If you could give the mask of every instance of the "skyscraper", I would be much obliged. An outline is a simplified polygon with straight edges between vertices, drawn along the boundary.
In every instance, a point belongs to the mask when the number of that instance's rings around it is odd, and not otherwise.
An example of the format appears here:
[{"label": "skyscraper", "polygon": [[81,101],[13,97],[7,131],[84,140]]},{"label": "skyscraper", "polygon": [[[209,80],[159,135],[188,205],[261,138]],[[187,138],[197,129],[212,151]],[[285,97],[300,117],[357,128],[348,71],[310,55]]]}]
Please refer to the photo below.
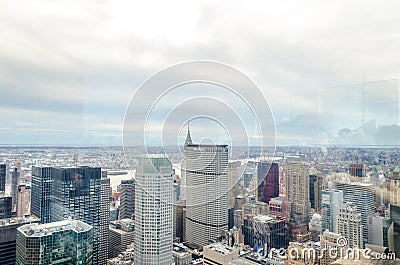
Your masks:
[{"label": "skyscraper", "polygon": [[16,211],[18,190],[18,182],[19,180],[21,167],[19,162],[17,161],[15,161],[11,176],[11,181],[10,194],[12,198],[12,207],[13,211]]},{"label": "skyscraper", "polygon": [[134,254],[135,260],[135,264],[140,265],[157,264],[164,265],[168,265],[172,264],[173,223],[173,190],[172,167],[171,163],[165,155],[146,155],[138,158],[138,164],[136,176],[135,197],[135,234],[134,243],[135,249]]},{"label": "skyscraper", "polygon": [[309,216],[311,208],[310,206],[309,189],[309,169],[308,165],[301,163],[296,162],[292,162],[285,165],[285,177],[286,193],[286,197],[290,211],[291,241],[303,241],[308,239],[308,230]]},{"label": "skyscraper", "polygon": [[392,252],[396,254],[396,258],[400,256],[400,206],[398,205],[390,205],[390,219],[392,223],[389,228],[388,233],[388,241],[389,247]]},{"label": "skyscraper", "polygon": [[101,171],[101,190],[100,207],[98,231],[99,231],[99,242],[98,259],[101,264],[107,262],[108,258],[108,252],[109,242],[108,244],[109,236],[110,210],[111,193],[110,184],[110,180],[107,176],[107,171]]},{"label": "skyscraper", "polygon": [[328,230],[331,232],[337,232],[336,230],[337,216],[342,206],[343,202],[343,191],[339,190],[335,190],[331,189],[332,190],[326,190],[322,191],[321,211],[322,219],[322,231]]},{"label": "skyscraper", "polygon": [[109,233],[109,256],[108,254],[109,259],[116,257],[128,248],[128,245],[134,244],[134,221],[131,219],[121,219],[123,220],[110,222]]},{"label": "skyscraper", "polygon": [[342,235],[347,241],[348,247],[352,248],[357,247],[362,248],[364,247],[363,236],[363,227],[361,218],[361,214],[358,211],[357,206],[352,203],[344,203],[341,208],[337,217],[337,233]]},{"label": "skyscraper", "polygon": [[311,175],[309,176],[310,198],[311,208],[318,212],[320,211],[321,207],[321,196],[322,188],[323,184],[322,177],[318,175]]},{"label": "skyscraper", "polygon": [[93,240],[92,227],[84,222],[73,220],[65,220],[65,221],[43,224],[29,224],[21,226],[17,230],[17,238],[16,265],[35,264],[41,265],[54,264],[95,264],[92,262],[93,246]]},{"label": "skyscraper", "polygon": [[267,203],[271,200],[269,199],[274,198],[279,196],[279,167],[278,163],[272,162],[263,161],[258,163],[257,168],[257,174],[259,182],[258,189],[258,200]]},{"label": "skyscraper", "polygon": [[389,200],[390,204],[396,205],[400,205],[400,166],[397,166],[389,177]]},{"label": "skyscraper", "polygon": [[6,164],[0,164],[0,192],[4,192],[6,191],[5,186],[6,188],[7,175],[9,174],[8,165]]},{"label": "skyscraper", "polygon": [[93,226],[93,264],[107,264],[109,215],[109,198],[110,184],[109,180],[104,173],[102,173],[100,168],[84,166],[78,167],[40,167],[34,166],[32,169],[32,213],[41,219],[41,223],[46,223],[65,220],[70,217],[76,220],[79,220]]},{"label": "skyscraper", "polygon": [[343,196],[344,202],[349,202],[353,203],[361,214],[361,218],[363,227],[363,237],[364,243],[368,243],[368,217],[375,215],[375,197],[374,188],[373,184],[369,183],[358,183],[360,182],[344,183],[340,182],[336,184],[337,189],[343,191]]},{"label": "skyscraper", "polygon": [[186,177],[187,191],[187,198],[186,203],[187,207],[186,214],[186,240],[190,242],[203,246],[207,244],[209,240],[214,240],[221,236],[221,231],[228,229],[228,178],[227,174],[228,158],[228,149],[227,145],[207,145],[189,144],[185,146],[185,163],[186,167],[182,169],[185,173]]},{"label": "skyscraper", "polygon": [[52,185],[53,181],[52,176],[52,167],[39,167],[33,166],[32,169],[31,200],[31,214],[39,218],[41,223],[47,223],[51,222],[51,201]]},{"label": "skyscraper", "polygon": [[135,182],[134,178],[129,180],[121,180],[120,188],[121,192],[120,200],[119,213],[119,217],[120,219],[124,219],[128,218],[130,219],[134,219],[135,199]]},{"label": "skyscraper", "polygon": [[237,163],[233,162],[234,163],[229,163],[227,171],[228,179],[228,190],[229,188],[228,197],[228,208],[234,208],[235,206],[236,198],[238,194],[239,196],[239,188],[238,177],[239,172],[238,171],[238,167]]},{"label": "skyscraper", "polygon": [[0,192],[0,219],[13,217],[12,216],[12,197],[2,192],[1,194]]},{"label": "skyscraper", "polygon": [[381,216],[377,215],[373,216],[369,216],[368,221],[368,243],[374,245],[380,246],[387,247],[389,246],[388,241],[388,231],[391,224],[390,218],[388,217]]}]

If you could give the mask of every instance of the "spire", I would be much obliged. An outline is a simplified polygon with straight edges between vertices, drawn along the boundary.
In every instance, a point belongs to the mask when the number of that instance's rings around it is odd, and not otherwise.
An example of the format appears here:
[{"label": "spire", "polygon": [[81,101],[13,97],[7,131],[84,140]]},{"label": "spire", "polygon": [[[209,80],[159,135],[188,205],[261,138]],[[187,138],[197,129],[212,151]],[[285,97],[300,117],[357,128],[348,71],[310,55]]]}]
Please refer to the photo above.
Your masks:
[{"label": "spire", "polygon": [[187,136],[185,142],[185,146],[187,146],[191,144],[192,144],[192,140],[190,134],[190,127],[188,122],[188,127]]}]

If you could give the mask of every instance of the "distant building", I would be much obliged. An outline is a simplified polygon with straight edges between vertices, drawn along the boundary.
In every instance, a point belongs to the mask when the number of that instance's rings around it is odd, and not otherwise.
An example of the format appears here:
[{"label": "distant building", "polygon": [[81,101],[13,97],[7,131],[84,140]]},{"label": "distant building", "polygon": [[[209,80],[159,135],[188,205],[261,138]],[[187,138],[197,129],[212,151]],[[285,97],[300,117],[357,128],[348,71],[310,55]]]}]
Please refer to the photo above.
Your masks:
[{"label": "distant building", "polygon": [[361,215],[358,211],[357,206],[352,203],[344,203],[341,208],[337,217],[337,230],[336,228],[337,233],[342,235],[347,241],[348,247],[355,248],[355,247],[362,248],[364,247],[363,236],[363,227],[362,222]]},{"label": "distant building", "polygon": [[263,161],[257,164],[257,176],[259,181],[258,184],[258,200],[267,203],[273,198],[279,196],[279,163]]},{"label": "distant building", "polygon": [[2,219],[0,221],[0,264],[5,265],[14,265],[16,261],[16,240],[17,228],[26,224],[37,223],[39,222],[39,219],[35,217],[12,217],[14,218]]},{"label": "distant building", "polygon": [[267,214],[268,210],[268,204],[264,202],[257,201],[254,197],[248,197],[248,203],[247,203],[242,206],[242,217],[243,219],[247,216],[263,215]]},{"label": "distant building", "polygon": [[286,197],[290,211],[290,221],[291,241],[298,242],[302,242],[309,239],[308,225],[310,220],[309,216],[311,210],[309,186],[309,166],[305,164],[296,162],[290,162],[285,165],[285,175]]},{"label": "distant building", "polygon": [[[315,265],[319,264],[319,260],[318,253],[316,252],[310,252],[310,256],[306,250],[312,249],[316,249],[315,243],[311,242],[302,243],[298,242],[290,242],[287,251],[287,257],[284,261],[284,265]],[[303,253],[307,253],[304,256]]]},{"label": "distant building", "polygon": [[6,182],[8,177],[9,171],[9,166],[6,164],[0,164],[0,193],[3,192],[5,193],[6,191]]},{"label": "distant building", "polygon": [[130,219],[134,219],[135,199],[135,182],[134,178],[129,180],[121,180],[120,188],[121,192],[120,200],[119,213],[120,219],[124,219],[128,218]]},{"label": "distant building", "polygon": [[133,244],[132,244],[128,246],[126,250],[119,254],[118,257],[112,258],[108,260],[108,265],[133,265],[134,263],[134,248]]},{"label": "distant building", "polygon": [[109,259],[117,257],[123,251],[127,250],[128,246],[134,243],[134,221],[131,219],[123,219],[119,221],[110,222],[109,235],[109,253],[108,255]]},{"label": "distant building", "polygon": [[21,217],[25,215],[30,215],[31,211],[31,186],[26,185],[25,183],[21,183],[18,187],[17,200],[17,217]]},{"label": "distant building", "polygon": [[271,198],[271,199],[268,206],[269,208],[269,213],[272,214],[279,216],[288,216],[287,212],[288,208],[287,210],[286,200],[284,196],[278,196],[280,197]]},{"label": "distant building", "polygon": [[289,229],[285,218],[277,218],[276,216],[268,215],[258,215],[254,216],[249,216],[244,219],[243,231],[244,237],[244,243],[254,248],[255,250],[263,248],[266,255],[273,248],[284,248],[288,246],[289,240]]},{"label": "distant building", "polygon": [[332,232],[337,232],[336,230],[337,216],[343,203],[343,191],[339,190],[330,189],[322,191],[321,209],[322,223],[322,231],[328,230]]},{"label": "distant building", "polygon": [[186,241],[185,231],[186,229],[186,205],[185,201],[180,200],[174,205],[175,209],[175,213],[174,211],[175,216],[174,220],[175,232],[175,239],[178,240],[179,238],[179,242],[183,242]]},{"label": "distant building", "polygon": [[170,265],[172,261],[173,227],[173,190],[172,167],[171,163],[167,157],[163,155],[145,155],[138,158],[138,164],[136,176],[137,185],[135,187],[135,222],[134,255],[135,265],[157,264],[162,265]]},{"label": "distant building", "polygon": [[93,233],[92,226],[77,220],[68,220],[58,222],[43,224],[29,224],[22,226],[17,229],[17,240],[16,265],[35,264],[43,265],[52,264],[93,264],[92,260],[93,252]]},{"label": "distant building", "polygon": [[52,186],[53,180],[51,167],[40,167],[32,166],[32,174],[31,193],[32,191],[31,200],[31,214],[39,218],[41,223],[51,223],[51,204]]},{"label": "distant building", "polygon": [[0,219],[7,218],[11,218],[12,216],[12,197],[2,192],[1,194],[0,192]]},{"label": "distant building", "polygon": [[309,175],[310,198],[311,208],[315,210],[317,212],[319,212],[321,208],[321,196],[323,183],[323,179],[321,176],[315,175]]},{"label": "distant building", "polygon": [[18,184],[20,173],[20,163],[16,161],[13,169],[11,175],[11,189],[10,194],[12,198],[12,207],[13,211],[16,211],[17,202],[18,188]]},{"label": "distant building", "polygon": [[349,174],[354,177],[360,178],[361,179],[365,178],[365,164],[349,164]]}]

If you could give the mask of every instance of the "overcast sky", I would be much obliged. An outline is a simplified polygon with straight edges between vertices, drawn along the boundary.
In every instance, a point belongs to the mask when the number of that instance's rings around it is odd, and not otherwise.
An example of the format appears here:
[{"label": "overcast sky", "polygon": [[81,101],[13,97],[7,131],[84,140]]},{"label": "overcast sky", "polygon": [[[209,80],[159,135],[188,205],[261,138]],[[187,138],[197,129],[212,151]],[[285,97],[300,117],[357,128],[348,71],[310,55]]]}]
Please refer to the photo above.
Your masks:
[{"label": "overcast sky", "polygon": [[[0,0],[0,144],[34,144],[117,145],[122,143],[121,134],[125,111],[132,95],[146,78],[170,65],[193,60],[210,60],[229,64],[246,74],[258,85],[270,104],[281,142],[290,139],[299,144],[314,137],[306,129],[299,138],[290,129],[290,122],[296,121],[295,129],[301,131],[299,123],[312,128],[313,114],[324,114],[316,118],[317,126],[334,134],[341,128],[355,129],[362,124],[361,103],[358,99],[361,84],[364,74],[367,92],[364,120],[377,119],[377,125],[390,125],[397,121],[397,80],[400,75],[400,30],[399,1],[212,1],[61,1],[12,1]],[[193,125],[193,130],[200,129],[201,123]]]}]

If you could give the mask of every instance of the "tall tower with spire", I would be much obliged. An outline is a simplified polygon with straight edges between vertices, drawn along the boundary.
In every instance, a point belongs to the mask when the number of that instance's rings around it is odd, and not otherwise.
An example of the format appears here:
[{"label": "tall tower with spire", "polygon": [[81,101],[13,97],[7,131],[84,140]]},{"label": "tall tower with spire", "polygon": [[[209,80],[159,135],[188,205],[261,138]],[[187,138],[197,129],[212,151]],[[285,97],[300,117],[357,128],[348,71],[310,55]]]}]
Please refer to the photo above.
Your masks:
[{"label": "tall tower with spire", "polygon": [[186,140],[185,141],[185,150],[187,146],[192,144],[192,141],[190,133],[190,127],[189,123],[188,123]]},{"label": "tall tower with spire", "polygon": [[188,122],[187,130],[187,134],[184,146],[184,159],[182,164],[181,179],[181,200],[186,200],[186,163],[187,151],[187,147],[192,144],[192,141],[190,133],[190,126]]},{"label": "tall tower with spire", "polygon": [[185,143],[184,150],[184,158],[182,171],[183,181],[182,185],[186,202],[186,241],[202,246],[207,245],[210,240],[215,240],[221,236],[221,232],[228,230],[228,178],[227,174],[228,158],[228,150],[227,145],[217,145],[193,144],[191,139],[189,125],[188,132]]}]

